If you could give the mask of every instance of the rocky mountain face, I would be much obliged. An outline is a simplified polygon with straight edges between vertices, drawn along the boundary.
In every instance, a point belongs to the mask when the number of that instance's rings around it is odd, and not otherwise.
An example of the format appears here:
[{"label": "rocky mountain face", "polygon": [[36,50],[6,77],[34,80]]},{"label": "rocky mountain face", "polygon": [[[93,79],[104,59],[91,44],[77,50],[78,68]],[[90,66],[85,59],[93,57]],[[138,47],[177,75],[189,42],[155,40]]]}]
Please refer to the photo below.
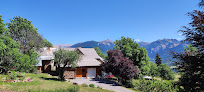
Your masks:
[{"label": "rocky mountain face", "polygon": [[166,63],[170,65],[172,63],[168,60],[171,59],[172,61],[172,54],[170,53],[171,51],[176,52],[178,53],[183,52],[185,47],[189,45],[188,44],[186,41],[185,43],[181,41],[179,41],[175,39],[161,39],[163,40],[158,40],[150,43],[142,42],[139,43],[141,47],[147,48],[145,49],[148,51],[148,55],[150,59],[150,61],[153,61],[154,62],[156,54],[157,53],[159,54],[162,59],[162,63]]},{"label": "rocky mountain face", "polygon": [[[140,46],[146,48],[147,52],[148,50],[148,55],[150,59],[150,61],[154,62],[154,59],[156,55],[156,53],[158,53],[162,59],[162,63],[168,63],[170,65],[171,62],[168,62],[169,59],[172,59],[172,53],[171,55],[170,51],[177,52],[182,52],[184,51],[184,47],[185,47],[189,44],[187,43],[182,43],[182,42],[175,39],[161,39],[163,40],[158,40],[150,43],[144,42],[139,42]],[[113,41],[109,39],[99,42],[97,41],[88,41],[79,43],[72,45],[60,45],[59,47],[69,48],[70,47],[76,48],[79,47],[86,48],[90,48],[99,47],[100,50],[106,55],[107,50],[113,49],[114,45],[115,46]]]},{"label": "rocky mountain face", "polygon": [[99,42],[95,41],[88,41],[75,44],[70,47],[76,48],[78,47],[87,48],[92,48],[99,47],[99,48],[102,52],[102,53],[106,54],[107,50],[113,49],[114,45],[113,41],[109,39]]}]

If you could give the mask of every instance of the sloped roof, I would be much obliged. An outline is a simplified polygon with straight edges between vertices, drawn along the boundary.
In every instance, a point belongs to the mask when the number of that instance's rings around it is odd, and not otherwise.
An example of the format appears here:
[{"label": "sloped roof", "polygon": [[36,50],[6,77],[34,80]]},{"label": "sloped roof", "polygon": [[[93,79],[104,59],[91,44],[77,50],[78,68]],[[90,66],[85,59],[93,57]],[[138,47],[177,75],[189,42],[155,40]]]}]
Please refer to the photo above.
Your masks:
[{"label": "sloped roof", "polygon": [[[82,54],[81,58],[78,62],[77,65],[80,66],[100,66],[101,62],[99,60],[103,61],[103,59],[99,56],[98,55],[95,50],[94,48],[62,48],[65,50],[74,51],[78,51]],[[58,48],[50,48],[50,50],[47,49],[49,48],[42,48],[40,53],[39,51],[38,54],[41,55],[40,60],[40,61],[43,60],[53,60],[54,58],[54,52],[60,49]],[[40,65],[39,63],[38,65]]]},{"label": "sloped roof", "polygon": [[97,59],[99,59],[103,61],[103,59],[99,56],[98,55],[95,50],[94,48],[78,48],[79,52],[80,50],[82,54],[83,54],[80,61],[78,61],[78,66],[100,66],[101,62]]}]

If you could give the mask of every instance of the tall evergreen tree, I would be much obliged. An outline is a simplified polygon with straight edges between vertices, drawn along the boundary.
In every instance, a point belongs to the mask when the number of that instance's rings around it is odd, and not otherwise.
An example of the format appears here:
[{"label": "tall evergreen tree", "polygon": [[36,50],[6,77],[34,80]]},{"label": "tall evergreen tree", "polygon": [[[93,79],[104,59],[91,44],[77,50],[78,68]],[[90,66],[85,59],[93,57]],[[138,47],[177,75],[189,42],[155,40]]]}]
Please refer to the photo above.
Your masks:
[{"label": "tall evergreen tree", "polygon": [[163,63],[160,61],[162,61],[158,53],[157,53],[155,58],[155,62],[157,65],[158,66]]}]

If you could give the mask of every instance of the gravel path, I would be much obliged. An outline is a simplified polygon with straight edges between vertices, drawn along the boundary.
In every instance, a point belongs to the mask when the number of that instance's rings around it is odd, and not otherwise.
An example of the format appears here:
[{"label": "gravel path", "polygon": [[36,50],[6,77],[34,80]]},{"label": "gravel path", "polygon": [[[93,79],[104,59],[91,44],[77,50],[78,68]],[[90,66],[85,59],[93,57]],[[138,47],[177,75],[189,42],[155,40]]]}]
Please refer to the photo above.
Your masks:
[{"label": "gravel path", "polygon": [[120,86],[116,83],[114,82],[101,80],[87,79],[83,78],[85,79],[75,79],[69,80],[73,83],[78,83],[76,84],[80,85],[84,83],[89,85],[90,84],[94,84],[96,88],[98,86],[104,89],[111,90],[109,91],[122,92],[135,92],[124,87]]}]

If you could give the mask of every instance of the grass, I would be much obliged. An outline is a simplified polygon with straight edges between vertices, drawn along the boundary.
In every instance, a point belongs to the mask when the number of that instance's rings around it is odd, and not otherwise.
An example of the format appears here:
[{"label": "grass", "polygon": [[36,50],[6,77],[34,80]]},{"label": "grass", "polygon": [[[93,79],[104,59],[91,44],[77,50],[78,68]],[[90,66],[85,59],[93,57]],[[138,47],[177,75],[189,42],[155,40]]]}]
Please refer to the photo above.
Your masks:
[{"label": "grass", "polygon": [[[0,75],[0,91],[7,91],[16,92],[14,91],[23,92],[53,92],[60,89],[67,89],[74,86],[73,84],[66,82],[62,82],[60,81],[56,78],[47,74],[37,74],[25,73],[24,75],[29,77],[32,78],[33,78],[33,82],[26,82],[14,83],[2,82],[2,78],[3,78],[7,75]],[[84,87],[81,86],[79,92],[109,92],[111,91],[96,88]]]}]

